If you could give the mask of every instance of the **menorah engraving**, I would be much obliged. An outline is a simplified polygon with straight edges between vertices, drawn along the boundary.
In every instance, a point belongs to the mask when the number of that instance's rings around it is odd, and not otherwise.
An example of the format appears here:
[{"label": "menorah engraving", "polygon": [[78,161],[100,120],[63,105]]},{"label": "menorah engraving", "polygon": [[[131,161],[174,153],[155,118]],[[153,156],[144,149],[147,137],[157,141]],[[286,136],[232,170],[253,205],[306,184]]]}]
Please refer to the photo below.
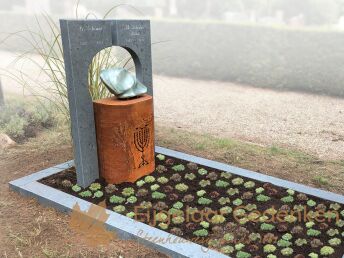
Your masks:
[{"label": "menorah engraving", "polygon": [[136,148],[140,153],[141,151],[141,162],[139,166],[139,168],[149,164],[149,162],[145,160],[144,150],[148,147],[150,139],[150,129],[148,126],[148,124],[147,124],[143,127],[138,127],[134,133],[134,143]]}]

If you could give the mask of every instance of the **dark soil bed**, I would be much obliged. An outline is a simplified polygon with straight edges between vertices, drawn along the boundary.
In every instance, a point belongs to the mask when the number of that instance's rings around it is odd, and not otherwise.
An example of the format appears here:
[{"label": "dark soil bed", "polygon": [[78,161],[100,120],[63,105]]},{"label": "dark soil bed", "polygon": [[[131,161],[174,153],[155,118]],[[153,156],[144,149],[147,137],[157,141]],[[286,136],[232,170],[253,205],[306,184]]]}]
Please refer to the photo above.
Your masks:
[{"label": "dark soil bed", "polygon": [[157,155],[155,172],[148,176],[142,178],[135,183],[124,183],[117,185],[107,185],[104,180],[99,180],[88,189],[82,189],[76,185],[76,176],[74,167],[62,172],[43,179],[40,182],[96,204],[106,201],[107,208],[165,231],[219,251],[233,257],[270,257],[336,257],[341,258],[344,253],[344,205],[339,204],[266,183],[260,182],[182,160]]}]

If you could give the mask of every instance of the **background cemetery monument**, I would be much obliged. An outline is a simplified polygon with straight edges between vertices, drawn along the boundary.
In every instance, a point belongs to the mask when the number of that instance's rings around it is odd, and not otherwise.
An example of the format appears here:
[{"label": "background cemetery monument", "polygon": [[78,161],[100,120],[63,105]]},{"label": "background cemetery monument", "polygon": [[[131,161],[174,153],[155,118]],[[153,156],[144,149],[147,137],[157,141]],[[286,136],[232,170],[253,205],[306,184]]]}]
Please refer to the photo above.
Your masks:
[{"label": "background cemetery monument", "polygon": [[150,24],[149,20],[60,20],[61,31],[68,91],[68,96],[71,119],[72,132],[77,179],[79,186],[86,187],[99,178],[99,172],[94,112],[92,100],[88,90],[88,68],[94,56],[100,51],[105,48],[113,46],[120,46],[127,50],[131,55],[135,64],[137,79],[148,87],[148,94],[153,95],[152,82],[152,68],[151,47]]}]

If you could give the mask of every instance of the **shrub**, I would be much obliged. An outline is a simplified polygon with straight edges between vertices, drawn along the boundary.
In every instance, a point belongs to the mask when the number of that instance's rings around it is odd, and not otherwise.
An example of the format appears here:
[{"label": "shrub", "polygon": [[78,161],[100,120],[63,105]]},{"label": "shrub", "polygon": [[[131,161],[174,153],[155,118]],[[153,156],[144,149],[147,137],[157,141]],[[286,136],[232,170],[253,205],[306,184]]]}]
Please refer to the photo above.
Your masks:
[{"label": "shrub", "polygon": [[161,187],[157,184],[152,185],[150,187],[151,191],[155,191],[159,189]]},{"label": "shrub", "polygon": [[233,179],[232,182],[233,185],[240,185],[244,183],[244,180],[243,179],[238,177],[238,178]]},{"label": "shrub", "polygon": [[292,255],[293,253],[294,252],[292,248],[288,247],[283,249],[282,248],[281,252],[283,255],[288,256]]},{"label": "shrub", "polygon": [[152,198],[155,199],[164,199],[166,196],[166,194],[159,192],[156,191],[152,193]]},{"label": "shrub", "polygon": [[80,192],[82,188],[78,185],[74,185],[72,188],[73,191],[76,192]]},{"label": "shrub", "polygon": [[104,195],[102,191],[96,191],[93,196],[93,198],[100,198],[104,196],[102,195]]},{"label": "shrub", "polygon": [[189,173],[185,175],[185,179],[192,180],[194,180],[196,177],[196,175],[192,173]]},{"label": "shrub", "polygon": [[81,192],[78,194],[82,197],[92,197],[92,192],[88,190]]},{"label": "shrub", "polygon": [[157,179],[157,183],[158,182],[161,184],[165,184],[169,182],[169,180],[165,177],[161,177]]},{"label": "shrub", "polygon": [[211,182],[208,180],[201,180],[199,183],[199,184],[201,187],[205,187],[211,185]]},{"label": "shrub", "polygon": [[163,154],[159,154],[155,157],[161,161],[165,160],[165,156]]},{"label": "shrub", "polygon": [[186,192],[187,191],[189,187],[185,184],[183,183],[179,183],[181,184],[178,184],[175,186],[176,190],[177,190],[181,192]]},{"label": "shrub", "polygon": [[221,180],[217,180],[215,184],[217,187],[221,188],[225,188],[230,185],[229,184],[229,183],[225,181]]},{"label": "shrub", "polygon": [[185,166],[181,164],[179,165],[174,166],[173,165],[172,170],[179,172],[184,171],[185,170]]},{"label": "shrub", "polygon": [[121,205],[117,205],[119,206],[115,206],[113,209],[113,211],[118,213],[122,213],[126,210],[125,206]]},{"label": "shrub", "polygon": [[224,216],[220,215],[214,215],[211,219],[211,223],[214,224],[220,224],[224,222],[226,221],[224,220],[226,220]]},{"label": "shrub", "polygon": [[140,180],[136,182],[136,184],[138,187],[142,187],[146,182],[144,180]]},{"label": "shrub", "polygon": [[99,183],[92,183],[89,187],[90,190],[93,191],[97,191],[101,189],[101,184]]},{"label": "shrub", "polygon": [[133,204],[137,202],[137,198],[135,196],[131,196],[127,199],[127,203]]},{"label": "shrub", "polygon": [[145,182],[147,183],[151,183],[155,182],[155,178],[152,176],[146,176],[144,179]]},{"label": "shrub", "polygon": [[173,206],[173,208],[177,209],[181,209],[183,207],[183,203],[181,202],[176,202]]},{"label": "shrub", "polygon": [[125,200],[125,198],[118,196],[115,195],[111,196],[109,200],[111,202],[109,203],[119,204],[124,202]]},{"label": "shrub", "polygon": [[206,169],[202,168],[198,170],[198,173],[203,176],[204,174],[205,176],[208,172]]},{"label": "shrub", "polygon": [[124,188],[122,192],[122,195],[128,197],[135,194],[135,190],[133,188],[129,187],[128,188]]},{"label": "shrub", "polygon": [[268,244],[264,246],[263,249],[265,253],[272,253],[276,251],[276,247],[275,246],[271,244]]},{"label": "shrub", "polygon": [[333,248],[328,246],[325,246],[321,248],[320,253],[321,255],[325,256],[330,255],[334,253],[334,249]]},{"label": "shrub", "polygon": [[198,237],[204,237],[208,235],[208,230],[204,229],[199,229],[201,230],[194,231],[193,234],[194,235]]},{"label": "shrub", "polygon": [[213,201],[209,199],[202,197],[198,199],[198,204],[203,205],[208,205],[212,203]]}]

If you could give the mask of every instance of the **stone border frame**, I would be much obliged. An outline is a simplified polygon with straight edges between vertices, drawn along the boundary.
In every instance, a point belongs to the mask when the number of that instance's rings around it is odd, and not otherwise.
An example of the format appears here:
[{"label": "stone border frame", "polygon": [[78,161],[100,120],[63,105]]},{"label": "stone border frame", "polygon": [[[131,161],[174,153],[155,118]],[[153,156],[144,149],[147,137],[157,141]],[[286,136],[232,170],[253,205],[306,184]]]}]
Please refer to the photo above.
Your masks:
[{"label": "stone border frame", "polygon": [[[192,242],[182,243],[173,243],[182,239],[171,234],[132,219],[109,210],[105,210],[110,215],[106,223],[107,228],[116,232],[119,238],[127,240],[136,240],[141,243],[173,257],[228,257],[216,251],[208,249]],[[82,211],[86,211],[91,207],[91,203],[63,192],[42,184],[36,181],[62,171],[74,165],[74,161],[70,161],[10,182],[9,185],[10,189],[28,197],[34,197],[42,204],[56,209],[68,213],[72,210],[74,205],[78,203]],[[225,171],[237,175],[265,182],[269,182],[282,187],[291,189],[321,198],[344,204],[344,196],[326,191],[291,182],[244,169],[239,168],[222,163],[198,157],[156,146],[156,152],[169,156],[185,160],[216,169]],[[145,238],[146,233],[150,238],[165,239],[165,243],[151,241]]]}]

